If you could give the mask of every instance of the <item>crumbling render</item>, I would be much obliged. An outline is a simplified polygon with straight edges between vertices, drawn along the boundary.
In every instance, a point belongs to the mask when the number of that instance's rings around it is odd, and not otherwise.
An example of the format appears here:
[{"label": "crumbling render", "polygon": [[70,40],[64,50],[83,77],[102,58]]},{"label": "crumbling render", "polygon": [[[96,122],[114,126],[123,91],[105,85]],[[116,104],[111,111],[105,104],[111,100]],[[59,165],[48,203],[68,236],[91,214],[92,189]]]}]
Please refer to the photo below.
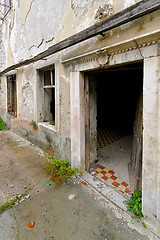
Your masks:
[{"label": "crumbling render", "polygon": [[144,0],[146,1],[141,1],[128,8],[121,11],[104,20],[97,23],[86,29],[82,30],[82,31],[67,38],[53,45],[46,50],[31,58],[11,66],[0,72],[0,76],[12,70],[21,66],[27,65],[49,56],[62,50],[67,48],[84,41],[104,32],[108,31],[131,21],[139,18],[160,9],[160,1],[158,0]]},{"label": "crumbling render", "polygon": [[105,4],[101,6],[96,10],[95,15],[95,23],[105,19],[106,18],[112,15],[113,15],[113,6],[110,4]]}]

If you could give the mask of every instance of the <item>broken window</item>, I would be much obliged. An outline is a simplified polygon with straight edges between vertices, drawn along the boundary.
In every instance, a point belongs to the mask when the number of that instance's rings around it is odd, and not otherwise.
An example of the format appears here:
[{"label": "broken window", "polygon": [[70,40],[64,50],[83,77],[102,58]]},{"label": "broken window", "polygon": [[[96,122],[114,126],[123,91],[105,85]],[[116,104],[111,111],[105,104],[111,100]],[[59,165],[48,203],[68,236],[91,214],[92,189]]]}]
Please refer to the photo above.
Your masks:
[{"label": "broken window", "polygon": [[44,83],[43,87],[44,91],[44,117],[43,121],[46,122],[52,122],[53,125],[55,125],[55,69],[51,68],[53,69],[51,69],[44,71]]},{"label": "broken window", "polygon": [[17,116],[17,99],[16,84],[16,75],[9,75],[11,76],[7,76],[7,110],[8,114],[15,116]]}]

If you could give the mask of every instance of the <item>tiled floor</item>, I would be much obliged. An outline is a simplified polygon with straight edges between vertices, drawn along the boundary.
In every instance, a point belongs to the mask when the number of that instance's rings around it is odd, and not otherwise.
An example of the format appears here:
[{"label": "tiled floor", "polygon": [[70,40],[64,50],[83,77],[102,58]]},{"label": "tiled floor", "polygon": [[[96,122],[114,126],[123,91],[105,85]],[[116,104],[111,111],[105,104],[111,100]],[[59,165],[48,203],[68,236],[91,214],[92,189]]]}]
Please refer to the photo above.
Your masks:
[{"label": "tiled floor", "polygon": [[99,127],[97,133],[97,149],[99,149],[109,145],[119,140],[127,135],[128,133],[125,134],[123,131],[123,133],[117,129],[103,127]]},{"label": "tiled floor", "polygon": [[97,164],[93,166],[91,170],[91,173],[98,176],[98,177],[102,179],[113,186],[114,187],[116,187],[116,189],[123,193],[125,193],[129,195],[131,195],[131,193],[130,186],[126,182],[119,178],[115,176],[115,172],[101,165]]}]

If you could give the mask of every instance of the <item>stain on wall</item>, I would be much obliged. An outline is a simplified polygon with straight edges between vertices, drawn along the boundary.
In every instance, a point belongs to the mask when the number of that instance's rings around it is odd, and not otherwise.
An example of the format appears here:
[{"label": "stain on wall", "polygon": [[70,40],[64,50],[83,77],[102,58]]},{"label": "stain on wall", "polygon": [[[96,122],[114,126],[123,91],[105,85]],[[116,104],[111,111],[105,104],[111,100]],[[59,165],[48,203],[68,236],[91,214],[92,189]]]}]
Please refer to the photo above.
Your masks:
[{"label": "stain on wall", "polygon": [[30,83],[27,83],[23,86],[22,91],[22,100],[21,115],[23,115],[23,119],[28,120],[30,121],[34,119],[34,114],[33,116],[34,110],[34,99],[33,90]]}]

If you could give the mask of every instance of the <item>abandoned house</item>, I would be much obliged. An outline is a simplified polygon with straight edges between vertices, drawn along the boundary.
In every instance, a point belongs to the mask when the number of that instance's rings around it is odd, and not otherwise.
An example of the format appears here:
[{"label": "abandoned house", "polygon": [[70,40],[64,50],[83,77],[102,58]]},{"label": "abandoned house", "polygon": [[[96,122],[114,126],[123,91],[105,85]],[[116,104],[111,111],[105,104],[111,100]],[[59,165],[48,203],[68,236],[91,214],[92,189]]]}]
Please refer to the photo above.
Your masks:
[{"label": "abandoned house", "polygon": [[[131,195],[134,189],[142,189],[142,201],[143,213],[148,216],[147,225],[160,237],[160,4],[159,0],[83,0],[44,0],[0,0],[0,117],[9,125],[11,129],[44,149],[52,147],[54,151],[70,161],[72,166],[90,172],[105,181],[123,194]],[[34,130],[31,124],[33,120],[38,125],[38,129]]]}]

